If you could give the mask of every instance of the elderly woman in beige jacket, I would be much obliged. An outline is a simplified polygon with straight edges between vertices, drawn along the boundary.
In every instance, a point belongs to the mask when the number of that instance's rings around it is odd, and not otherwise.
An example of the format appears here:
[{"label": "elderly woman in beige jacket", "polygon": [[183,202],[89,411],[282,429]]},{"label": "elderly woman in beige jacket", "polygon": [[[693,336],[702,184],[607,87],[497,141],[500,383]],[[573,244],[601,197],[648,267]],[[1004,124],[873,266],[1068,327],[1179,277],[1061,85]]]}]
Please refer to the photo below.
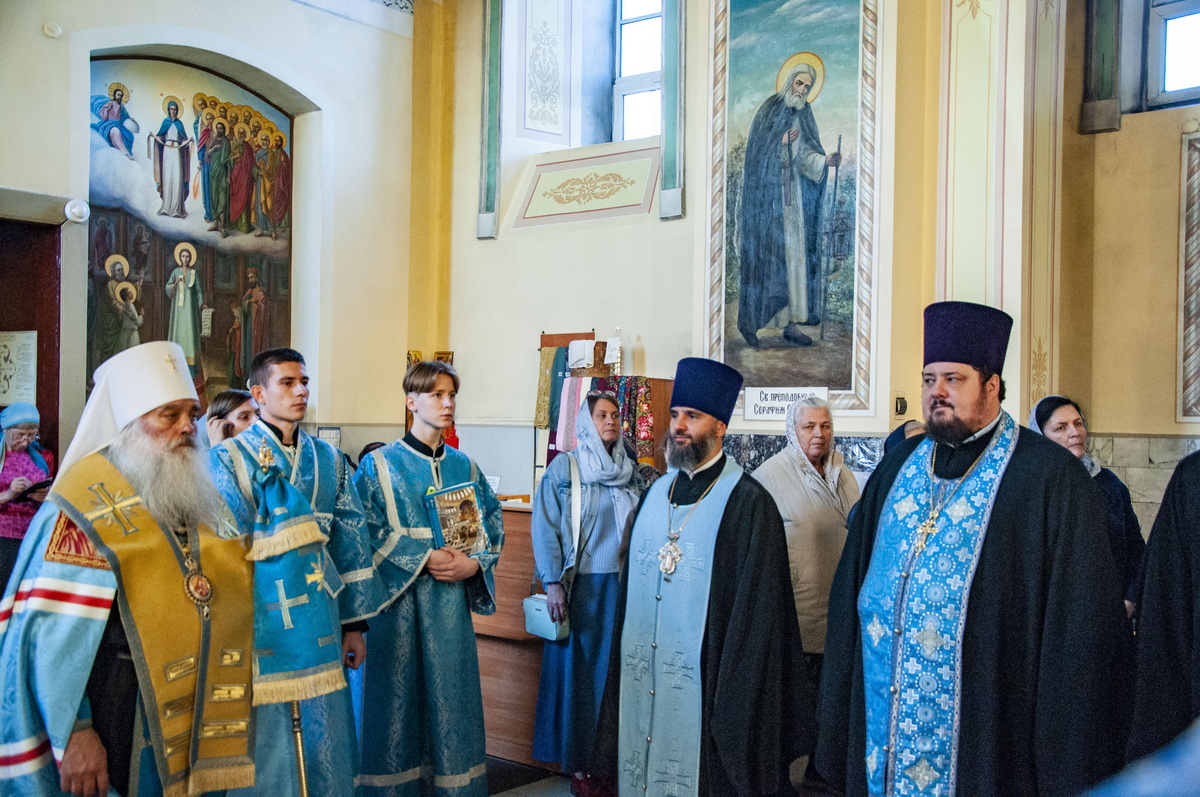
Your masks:
[{"label": "elderly woman in beige jacket", "polygon": [[833,425],[829,404],[818,398],[806,398],[789,405],[786,426],[787,446],[760,466],[752,475],[773,495],[784,521],[795,604],[804,649],[811,673],[818,681],[825,642],[829,592],[847,535],[847,515],[859,496],[857,482],[834,447]]}]

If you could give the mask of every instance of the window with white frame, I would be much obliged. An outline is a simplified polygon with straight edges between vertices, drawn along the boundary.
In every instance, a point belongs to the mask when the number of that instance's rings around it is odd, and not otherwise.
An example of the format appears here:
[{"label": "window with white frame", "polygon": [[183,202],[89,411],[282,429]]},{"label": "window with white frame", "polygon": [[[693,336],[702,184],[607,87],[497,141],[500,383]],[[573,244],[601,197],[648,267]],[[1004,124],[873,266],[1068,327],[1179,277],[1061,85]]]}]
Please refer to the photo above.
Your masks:
[{"label": "window with white frame", "polygon": [[1146,19],[1146,100],[1148,108],[1200,101],[1200,0],[1177,0],[1173,2],[1151,2]]},{"label": "window with white frame", "polygon": [[663,37],[662,0],[617,0],[615,79],[613,85],[613,140],[627,140],[660,135],[662,123],[662,57]]}]

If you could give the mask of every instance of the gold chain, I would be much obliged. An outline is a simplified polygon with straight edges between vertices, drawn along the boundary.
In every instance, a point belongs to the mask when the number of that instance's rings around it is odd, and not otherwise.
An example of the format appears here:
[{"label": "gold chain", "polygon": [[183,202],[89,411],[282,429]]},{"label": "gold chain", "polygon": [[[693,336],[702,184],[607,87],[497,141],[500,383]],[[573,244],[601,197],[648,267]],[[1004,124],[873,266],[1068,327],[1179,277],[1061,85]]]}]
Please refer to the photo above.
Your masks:
[{"label": "gold chain", "polygon": [[683,554],[681,549],[678,545],[678,541],[682,532],[699,505],[720,478],[720,473],[717,477],[707,486],[694,504],[678,530],[672,530],[671,525],[671,520],[675,506],[673,502],[673,496],[678,477],[673,481],[669,490],[668,499],[669,504],[668,513],[668,528],[667,541],[658,552],[660,570],[664,575],[669,576],[674,573],[677,565],[682,558]]},{"label": "gold chain", "polygon": [[914,554],[918,555],[923,552],[930,537],[934,536],[937,532],[936,520],[944,509],[949,506],[960,489],[970,476],[990,446],[985,446],[940,506],[935,506],[935,475],[937,448],[935,441],[929,468],[929,492],[930,512],[928,518],[918,528],[918,532],[921,536],[914,545]]}]

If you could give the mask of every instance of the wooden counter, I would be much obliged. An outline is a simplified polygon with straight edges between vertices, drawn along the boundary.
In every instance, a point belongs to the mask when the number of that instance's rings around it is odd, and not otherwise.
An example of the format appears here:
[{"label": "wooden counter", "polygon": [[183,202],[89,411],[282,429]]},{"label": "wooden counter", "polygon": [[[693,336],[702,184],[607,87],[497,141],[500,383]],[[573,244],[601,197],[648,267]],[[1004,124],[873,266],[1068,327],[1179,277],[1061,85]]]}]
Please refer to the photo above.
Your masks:
[{"label": "wooden counter", "polygon": [[558,768],[534,760],[531,755],[538,685],[542,658],[542,639],[525,632],[522,599],[528,595],[535,568],[530,532],[530,509],[526,507],[504,507],[505,543],[494,574],[497,597],[497,612],[490,616],[473,615],[480,665],[488,755],[552,769]]}]

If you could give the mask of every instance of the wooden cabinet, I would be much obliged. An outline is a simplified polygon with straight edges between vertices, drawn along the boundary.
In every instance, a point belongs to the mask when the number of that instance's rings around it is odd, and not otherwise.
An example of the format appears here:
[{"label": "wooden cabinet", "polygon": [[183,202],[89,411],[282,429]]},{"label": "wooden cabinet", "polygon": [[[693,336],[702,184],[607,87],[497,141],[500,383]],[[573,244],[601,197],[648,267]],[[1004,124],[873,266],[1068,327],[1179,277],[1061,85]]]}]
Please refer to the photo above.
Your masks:
[{"label": "wooden cabinet", "polygon": [[530,532],[530,509],[526,507],[505,507],[504,512],[505,544],[494,574],[497,597],[497,612],[490,616],[473,615],[480,665],[488,755],[542,767],[553,768],[531,757],[537,694],[542,654],[542,639],[525,632],[522,599],[528,595],[535,568]]}]

